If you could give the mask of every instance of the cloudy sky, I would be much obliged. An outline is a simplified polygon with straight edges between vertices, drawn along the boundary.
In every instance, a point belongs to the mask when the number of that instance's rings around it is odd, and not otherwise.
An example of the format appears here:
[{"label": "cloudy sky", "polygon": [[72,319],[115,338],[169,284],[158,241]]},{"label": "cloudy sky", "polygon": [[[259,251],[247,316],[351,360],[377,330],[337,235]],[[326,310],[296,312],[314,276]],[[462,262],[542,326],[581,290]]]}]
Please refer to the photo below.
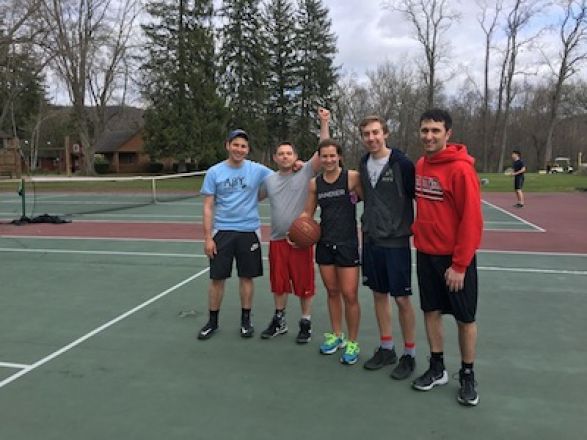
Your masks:
[{"label": "cloudy sky", "polygon": [[[414,32],[408,21],[401,14],[383,6],[385,0],[322,0],[329,9],[333,27],[338,39],[338,47],[337,64],[341,66],[343,73],[353,73],[360,79],[364,77],[366,71],[375,69],[377,65],[387,60],[397,63],[405,61],[412,62],[423,57],[422,47],[414,38]],[[458,11],[461,17],[443,37],[449,45],[450,60],[443,67],[441,76],[448,81],[448,88],[458,88],[467,78],[472,77],[478,83],[482,83],[482,75],[484,51],[484,34],[478,22],[478,17],[481,11],[475,0],[449,0],[450,7]],[[548,74],[548,70],[544,66],[544,61],[538,50],[527,50],[520,53],[519,63],[529,70],[536,73],[538,78]],[[557,24],[556,11],[552,8],[536,15],[526,31],[526,35],[533,34],[547,24]],[[552,34],[545,35],[539,40],[543,51],[556,54],[556,45]],[[498,36],[503,44],[503,31]],[[493,54],[494,62],[498,61],[497,54]]]}]

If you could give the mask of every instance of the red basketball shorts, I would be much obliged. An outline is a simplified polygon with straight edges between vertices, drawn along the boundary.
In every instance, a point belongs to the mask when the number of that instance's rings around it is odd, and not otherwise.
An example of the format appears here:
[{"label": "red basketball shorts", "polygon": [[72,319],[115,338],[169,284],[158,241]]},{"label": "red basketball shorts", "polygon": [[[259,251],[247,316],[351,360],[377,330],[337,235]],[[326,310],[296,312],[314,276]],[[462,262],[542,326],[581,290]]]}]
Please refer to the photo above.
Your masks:
[{"label": "red basketball shorts", "polygon": [[271,240],[269,248],[270,281],[271,287],[271,291],[276,294],[294,293],[297,297],[310,297],[314,295],[315,291],[315,286],[314,253],[313,246],[308,248],[302,249],[293,247],[284,239],[280,240]]}]

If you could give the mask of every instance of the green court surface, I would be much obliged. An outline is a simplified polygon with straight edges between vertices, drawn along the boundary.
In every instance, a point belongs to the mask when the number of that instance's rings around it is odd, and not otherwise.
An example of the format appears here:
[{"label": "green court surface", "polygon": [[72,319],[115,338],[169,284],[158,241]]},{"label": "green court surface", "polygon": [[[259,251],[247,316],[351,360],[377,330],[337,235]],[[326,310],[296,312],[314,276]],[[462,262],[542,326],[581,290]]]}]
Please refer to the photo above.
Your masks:
[{"label": "green court surface", "polygon": [[[587,408],[582,397],[586,386],[584,337],[587,333],[587,255],[570,255],[500,252],[479,252],[478,261],[480,278],[479,339],[476,367],[480,404],[475,408],[463,408],[456,402],[457,380],[428,392],[412,391],[408,381],[398,382],[388,378],[389,370],[370,372],[357,365],[350,367],[339,364],[338,356],[319,356],[318,345],[327,324],[325,293],[318,275],[313,315],[314,338],[306,347],[294,344],[300,310],[294,297],[288,306],[290,333],[272,340],[241,339],[238,333],[240,310],[235,279],[229,281],[220,319],[221,331],[209,341],[197,341],[196,332],[207,321],[207,262],[199,242],[5,238],[0,238],[2,292],[0,296],[0,440],[51,439],[324,439],[391,438],[428,439],[583,439]],[[369,291],[361,287],[362,320],[360,338],[363,360],[369,357],[379,340]],[[254,314],[257,336],[269,320],[273,307],[266,276],[257,280]],[[446,363],[451,375],[460,368],[455,327],[450,317],[446,317]],[[421,314],[417,309],[417,374],[427,367],[427,346]],[[395,336],[402,341],[396,321]]]},{"label": "green court surface", "polygon": [[[25,214],[30,217],[43,214],[62,215],[79,220],[121,221],[162,222],[201,222],[202,216],[202,200],[198,198],[191,198],[154,204],[149,203],[148,198],[143,202],[134,195],[114,194],[53,194],[29,198],[25,210]],[[494,205],[483,202],[483,213],[486,230],[537,231],[542,229]],[[0,218],[9,219],[18,219],[22,214],[22,207],[17,194],[5,194],[0,201]],[[259,212],[262,223],[268,225],[270,221],[270,212],[269,205],[266,201],[259,204]],[[362,203],[357,206],[358,216],[362,215]],[[75,213],[75,210],[86,211],[93,211],[88,213]]]}]

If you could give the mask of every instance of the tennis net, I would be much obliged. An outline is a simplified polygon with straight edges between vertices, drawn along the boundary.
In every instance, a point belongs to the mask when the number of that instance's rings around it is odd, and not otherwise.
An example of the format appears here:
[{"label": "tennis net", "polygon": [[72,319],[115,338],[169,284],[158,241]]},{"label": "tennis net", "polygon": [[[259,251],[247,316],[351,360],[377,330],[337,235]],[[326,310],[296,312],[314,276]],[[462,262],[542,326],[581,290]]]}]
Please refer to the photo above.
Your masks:
[{"label": "tennis net", "polygon": [[45,214],[50,215],[70,217],[103,212],[132,209],[155,204],[166,204],[197,197],[205,171],[155,176],[104,177],[85,177],[33,176],[20,179],[12,179],[0,180],[0,214],[1,218],[18,217],[32,217]]}]

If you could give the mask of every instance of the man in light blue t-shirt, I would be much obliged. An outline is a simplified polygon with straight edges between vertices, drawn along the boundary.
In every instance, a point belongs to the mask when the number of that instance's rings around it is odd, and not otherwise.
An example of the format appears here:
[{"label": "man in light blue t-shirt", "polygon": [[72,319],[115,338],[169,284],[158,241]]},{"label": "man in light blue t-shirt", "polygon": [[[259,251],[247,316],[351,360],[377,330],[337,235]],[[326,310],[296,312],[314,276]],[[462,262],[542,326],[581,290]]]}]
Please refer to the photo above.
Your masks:
[{"label": "man in light blue t-shirt", "polygon": [[263,275],[263,270],[259,237],[260,225],[258,210],[258,194],[260,186],[266,177],[273,173],[271,169],[246,159],[250,150],[248,134],[244,131],[239,129],[231,132],[228,137],[226,143],[228,158],[210,168],[206,174],[201,190],[204,200],[203,214],[204,250],[210,261],[210,283],[208,291],[209,305],[209,320],[200,331],[198,335],[198,339],[208,339],[218,330],[218,316],[224,292],[225,280],[231,276],[233,260],[236,260],[242,309],[240,333],[242,337],[253,337],[254,328],[251,322],[251,312],[254,289],[253,278]]}]

